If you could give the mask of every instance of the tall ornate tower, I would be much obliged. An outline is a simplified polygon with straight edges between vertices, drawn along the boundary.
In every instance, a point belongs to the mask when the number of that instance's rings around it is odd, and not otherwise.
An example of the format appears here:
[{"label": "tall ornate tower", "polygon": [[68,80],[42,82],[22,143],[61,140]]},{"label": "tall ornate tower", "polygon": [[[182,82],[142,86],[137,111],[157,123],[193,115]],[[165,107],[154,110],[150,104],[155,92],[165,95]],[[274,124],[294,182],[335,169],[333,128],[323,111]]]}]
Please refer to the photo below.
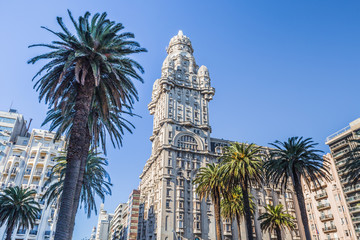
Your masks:
[{"label": "tall ornate tower", "polygon": [[153,86],[152,100],[148,107],[150,112],[154,116],[153,135],[149,138],[152,142],[152,153],[143,170],[140,186],[142,207],[140,213],[139,239],[184,239],[215,239],[215,224],[213,219],[210,202],[201,201],[195,193],[192,180],[197,170],[213,160],[215,155],[210,152],[210,131],[208,105],[214,94],[214,88],[211,87],[208,69],[204,66],[198,67],[193,56],[193,49],[189,38],[180,31],[172,38],[167,49],[168,55],[163,64],[161,78],[156,80]]}]

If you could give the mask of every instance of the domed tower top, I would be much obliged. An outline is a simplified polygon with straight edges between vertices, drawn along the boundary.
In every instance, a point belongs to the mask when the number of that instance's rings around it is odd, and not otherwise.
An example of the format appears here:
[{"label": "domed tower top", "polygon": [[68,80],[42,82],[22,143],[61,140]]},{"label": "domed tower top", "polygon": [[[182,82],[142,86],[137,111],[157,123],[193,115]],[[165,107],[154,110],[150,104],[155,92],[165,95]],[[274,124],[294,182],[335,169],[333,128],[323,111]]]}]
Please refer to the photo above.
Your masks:
[{"label": "domed tower top", "polygon": [[171,39],[169,45],[167,49],[167,53],[169,54],[175,51],[183,51],[188,52],[192,54],[193,52],[193,50],[190,39],[186,36],[183,34],[182,30],[179,30],[178,34]]}]

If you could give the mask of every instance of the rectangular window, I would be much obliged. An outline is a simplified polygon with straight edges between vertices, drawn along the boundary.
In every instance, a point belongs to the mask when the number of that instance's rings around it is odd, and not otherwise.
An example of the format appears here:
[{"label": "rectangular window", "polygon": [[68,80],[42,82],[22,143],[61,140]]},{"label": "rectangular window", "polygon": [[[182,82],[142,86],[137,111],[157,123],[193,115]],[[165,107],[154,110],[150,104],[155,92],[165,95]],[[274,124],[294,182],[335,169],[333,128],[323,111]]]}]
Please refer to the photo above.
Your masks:
[{"label": "rectangular window", "polygon": [[16,120],[14,119],[2,117],[0,117],[0,122],[9,123],[13,123],[11,124],[15,123]]}]

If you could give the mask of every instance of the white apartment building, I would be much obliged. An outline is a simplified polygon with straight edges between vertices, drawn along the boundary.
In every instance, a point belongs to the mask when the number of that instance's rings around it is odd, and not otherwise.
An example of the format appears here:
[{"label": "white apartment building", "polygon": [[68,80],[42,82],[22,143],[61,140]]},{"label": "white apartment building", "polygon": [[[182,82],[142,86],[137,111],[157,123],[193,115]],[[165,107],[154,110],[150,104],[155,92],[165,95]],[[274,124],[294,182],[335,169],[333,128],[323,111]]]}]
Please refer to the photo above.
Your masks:
[{"label": "white apartment building", "polygon": [[330,163],[329,170],[331,178],[329,182],[322,181],[317,185],[311,185],[310,189],[303,181],[303,185],[306,207],[308,215],[309,225],[313,240],[351,240],[356,239],[356,235],[347,204],[346,205],[346,200],[338,174],[336,170],[335,163],[330,153],[323,157]]},{"label": "white apartment building", "polygon": [[104,204],[101,204],[99,213],[98,222],[96,229],[96,233],[95,240],[108,240],[110,231],[110,223],[113,217],[113,214],[108,213],[105,209],[104,211]]},{"label": "white apartment building", "polygon": [[[55,205],[46,207],[41,199],[46,189],[44,186],[45,181],[49,178],[51,169],[55,164],[54,158],[59,155],[59,151],[64,151],[65,147],[65,142],[63,138],[54,142],[54,133],[45,130],[33,129],[29,136],[17,136],[15,142],[10,142],[7,146],[7,153],[0,162],[0,190],[10,186],[20,186],[24,188],[30,188],[36,190],[36,198],[39,202],[42,210],[41,215],[38,216],[35,226],[31,229],[24,229],[18,228],[14,230],[12,240],[35,240],[52,239],[53,236],[57,213]],[[4,236],[5,227],[0,229],[0,236]]]}]

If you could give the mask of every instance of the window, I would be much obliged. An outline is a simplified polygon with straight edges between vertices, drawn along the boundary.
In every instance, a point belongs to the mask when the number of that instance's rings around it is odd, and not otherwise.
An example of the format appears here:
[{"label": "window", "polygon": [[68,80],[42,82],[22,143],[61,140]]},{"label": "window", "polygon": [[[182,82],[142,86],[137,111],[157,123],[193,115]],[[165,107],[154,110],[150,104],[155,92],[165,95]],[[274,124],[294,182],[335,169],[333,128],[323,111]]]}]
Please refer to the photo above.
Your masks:
[{"label": "window", "polygon": [[169,209],[170,207],[170,200],[166,200],[166,208]]},{"label": "window", "polygon": [[16,120],[14,119],[2,117],[0,117],[0,122],[9,123],[15,123]]},{"label": "window", "polygon": [[11,127],[0,126],[0,131],[7,131],[11,132],[13,128]]},{"label": "window", "polygon": [[193,137],[186,135],[185,136],[181,136],[177,143],[178,147],[185,149],[196,150],[197,150],[198,146],[196,141]]}]

